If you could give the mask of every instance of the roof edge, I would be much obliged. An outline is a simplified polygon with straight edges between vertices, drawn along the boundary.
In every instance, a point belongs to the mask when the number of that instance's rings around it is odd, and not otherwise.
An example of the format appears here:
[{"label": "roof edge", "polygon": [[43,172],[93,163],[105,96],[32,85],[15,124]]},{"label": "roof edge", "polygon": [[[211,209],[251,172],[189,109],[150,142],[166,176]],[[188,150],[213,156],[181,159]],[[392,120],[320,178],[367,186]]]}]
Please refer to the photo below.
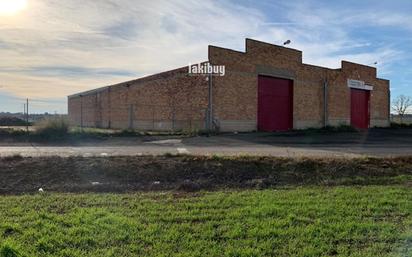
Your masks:
[{"label": "roof edge", "polygon": [[[154,79],[155,77],[159,76],[166,75],[169,73],[173,73],[179,71],[179,70],[188,69],[189,65],[185,66],[184,66],[174,69],[148,75],[131,80],[101,87],[94,89],[85,91],[67,96],[70,100],[72,98],[85,96],[96,93],[104,91],[110,88],[124,86],[133,86],[132,84],[137,82]],[[208,61],[202,61],[204,62],[199,62],[201,63],[205,63]]]}]

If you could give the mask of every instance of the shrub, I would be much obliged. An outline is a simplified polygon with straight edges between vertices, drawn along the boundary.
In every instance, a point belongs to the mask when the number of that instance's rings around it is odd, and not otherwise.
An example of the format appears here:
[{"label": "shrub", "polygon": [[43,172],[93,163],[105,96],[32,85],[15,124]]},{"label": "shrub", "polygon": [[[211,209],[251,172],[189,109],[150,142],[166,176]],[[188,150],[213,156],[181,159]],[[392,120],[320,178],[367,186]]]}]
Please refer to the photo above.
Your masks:
[{"label": "shrub", "polygon": [[21,137],[27,135],[26,130],[21,129],[7,128],[1,128],[0,131],[0,137]]},{"label": "shrub", "polygon": [[335,126],[331,126],[329,125],[325,127],[319,128],[310,128],[294,130],[296,131],[306,133],[319,133],[323,134],[327,133],[346,132],[358,132],[360,131],[350,125],[346,125],[342,124],[342,125]]},{"label": "shrub", "polygon": [[402,123],[391,122],[390,125],[391,128],[412,128],[412,124]]},{"label": "shrub", "polygon": [[326,126],[324,129],[328,131],[337,132],[358,132],[358,130],[350,125],[342,125],[344,124],[337,126]]},{"label": "shrub", "polygon": [[26,126],[27,124],[25,120],[15,117],[1,117],[0,120],[0,126]]},{"label": "shrub", "polygon": [[67,136],[69,132],[69,123],[67,119],[63,117],[55,117],[53,118],[49,118],[42,120],[35,125],[36,129],[35,131],[35,135],[45,139],[59,139],[67,137]]}]

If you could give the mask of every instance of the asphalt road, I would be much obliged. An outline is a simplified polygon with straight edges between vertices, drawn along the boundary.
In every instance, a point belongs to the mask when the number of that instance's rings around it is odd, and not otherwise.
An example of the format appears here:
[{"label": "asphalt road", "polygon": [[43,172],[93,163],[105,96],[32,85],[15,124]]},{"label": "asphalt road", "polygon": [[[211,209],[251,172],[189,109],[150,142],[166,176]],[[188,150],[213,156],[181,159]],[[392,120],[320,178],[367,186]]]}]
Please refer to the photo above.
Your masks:
[{"label": "asphalt road", "polygon": [[250,155],[292,157],[348,157],[371,156],[399,156],[412,155],[412,130],[406,129],[398,130],[377,129],[362,133],[323,133],[317,132],[261,133],[229,134],[207,137],[176,138],[172,137],[126,138],[115,138],[98,141],[79,142],[63,145],[16,143],[0,143],[0,156],[8,156],[18,154],[25,156],[122,156],[145,155],[160,155],[168,153],[177,154],[210,155]]}]

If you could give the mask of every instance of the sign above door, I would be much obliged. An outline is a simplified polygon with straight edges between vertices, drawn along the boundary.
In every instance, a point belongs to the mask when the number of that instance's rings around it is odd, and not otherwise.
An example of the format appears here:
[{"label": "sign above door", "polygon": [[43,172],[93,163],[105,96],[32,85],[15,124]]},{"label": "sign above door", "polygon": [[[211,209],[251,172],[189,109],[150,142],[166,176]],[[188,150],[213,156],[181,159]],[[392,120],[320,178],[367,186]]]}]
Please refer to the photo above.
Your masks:
[{"label": "sign above door", "polygon": [[348,79],[347,83],[350,88],[366,90],[371,91],[373,90],[373,86],[367,85],[366,85],[364,81],[349,79]]}]

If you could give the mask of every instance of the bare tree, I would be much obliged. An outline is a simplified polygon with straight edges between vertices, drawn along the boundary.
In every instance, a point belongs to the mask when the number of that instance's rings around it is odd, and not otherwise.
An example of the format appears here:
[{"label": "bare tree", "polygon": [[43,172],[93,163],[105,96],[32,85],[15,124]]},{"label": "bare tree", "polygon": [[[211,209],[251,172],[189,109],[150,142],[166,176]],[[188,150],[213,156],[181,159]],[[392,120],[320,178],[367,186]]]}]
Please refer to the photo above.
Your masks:
[{"label": "bare tree", "polygon": [[399,115],[402,124],[404,115],[406,114],[408,110],[412,105],[412,98],[408,96],[403,95],[399,95],[393,102],[392,105],[392,109],[395,113]]}]

